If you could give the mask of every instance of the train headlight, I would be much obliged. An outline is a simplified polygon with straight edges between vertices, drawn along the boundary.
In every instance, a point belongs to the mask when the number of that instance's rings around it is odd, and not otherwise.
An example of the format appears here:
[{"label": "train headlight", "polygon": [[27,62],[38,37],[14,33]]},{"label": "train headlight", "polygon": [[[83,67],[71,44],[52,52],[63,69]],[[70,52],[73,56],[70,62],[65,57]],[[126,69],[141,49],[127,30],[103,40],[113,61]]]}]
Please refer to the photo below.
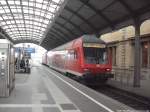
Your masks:
[{"label": "train headlight", "polygon": [[84,71],[87,72],[90,70],[86,68],[85,67]]},{"label": "train headlight", "polygon": [[108,72],[112,70],[108,68],[105,70],[108,71]]}]

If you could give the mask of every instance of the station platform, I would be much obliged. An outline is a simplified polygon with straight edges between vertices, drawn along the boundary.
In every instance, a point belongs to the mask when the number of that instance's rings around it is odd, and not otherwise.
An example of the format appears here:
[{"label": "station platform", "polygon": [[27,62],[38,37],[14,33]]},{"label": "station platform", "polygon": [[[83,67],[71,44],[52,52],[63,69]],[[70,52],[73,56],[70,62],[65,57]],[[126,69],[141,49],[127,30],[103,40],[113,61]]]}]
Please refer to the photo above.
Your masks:
[{"label": "station platform", "polygon": [[37,66],[32,66],[31,73],[32,74],[16,74],[16,84],[15,88],[11,94],[11,96],[7,98],[0,98],[0,112],[121,112],[125,110],[133,110],[132,108],[125,105],[117,101],[97,92],[71,79],[70,79],[51,69],[42,65],[35,65]]}]

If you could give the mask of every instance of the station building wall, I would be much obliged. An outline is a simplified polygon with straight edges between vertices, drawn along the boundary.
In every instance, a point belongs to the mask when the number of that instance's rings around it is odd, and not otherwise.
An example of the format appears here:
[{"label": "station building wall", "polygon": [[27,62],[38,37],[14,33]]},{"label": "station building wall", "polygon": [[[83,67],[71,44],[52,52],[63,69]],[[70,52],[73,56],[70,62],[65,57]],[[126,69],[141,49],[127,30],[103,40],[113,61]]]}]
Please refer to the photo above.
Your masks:
[{"label": "station building wall", "polygon": [[[110,82],[112,81],[114,85],[118,86],[118,85],[122,87],[123,85],[123,88],[141,95],[146,96],[150,98],[150,92],[149,88],[150,82],[150,20],[147,20],[143,23],[142,24],[140,29],[141,37],[141,87],[139,88],[133,88],[133,84],[134,68],[134,44],[135,30],[133,26],[126,27],[117,31],[112,32],[101,36],[100,38],[104,40],[106,42],[108,42],[108,46],[111,51],[112,55],[113,70],[112,71],[115,75],[115,76]],[[147,92],[142,92],[145,91]]]}]

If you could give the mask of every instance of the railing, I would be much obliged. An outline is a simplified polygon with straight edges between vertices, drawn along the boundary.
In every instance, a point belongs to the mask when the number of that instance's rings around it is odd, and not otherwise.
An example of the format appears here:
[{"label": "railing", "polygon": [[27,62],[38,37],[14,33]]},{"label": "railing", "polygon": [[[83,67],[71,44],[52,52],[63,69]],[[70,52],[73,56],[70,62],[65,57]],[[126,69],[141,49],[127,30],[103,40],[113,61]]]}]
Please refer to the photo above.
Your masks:
[{"label": "railing", "polygon": [[122,84],[124,84],[128,85],[133,84],[133,80],[134,72],[133,66],[132,68],[123,68],[113,67],[112,72],[114,75],[114,79],[112,79],[118,81]]}]

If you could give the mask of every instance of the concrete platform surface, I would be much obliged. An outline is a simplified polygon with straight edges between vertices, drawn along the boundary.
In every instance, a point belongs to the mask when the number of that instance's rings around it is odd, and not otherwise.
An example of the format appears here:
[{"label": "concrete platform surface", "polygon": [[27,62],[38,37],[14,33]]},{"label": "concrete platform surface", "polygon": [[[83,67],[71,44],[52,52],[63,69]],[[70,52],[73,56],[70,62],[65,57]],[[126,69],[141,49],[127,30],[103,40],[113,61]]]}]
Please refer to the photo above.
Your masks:
[{"label": "concrete platform surface", "polygon": [[6,98],[0,98],[0,112],[120,112],[126,110],[133,110],[133,109],[110,98],[93,90],[70,79],[53,70],[47,67],[38,65],[39,66],[33,66],[31,72],[31,74],[16,74],[16,86],[10,97]]}]

